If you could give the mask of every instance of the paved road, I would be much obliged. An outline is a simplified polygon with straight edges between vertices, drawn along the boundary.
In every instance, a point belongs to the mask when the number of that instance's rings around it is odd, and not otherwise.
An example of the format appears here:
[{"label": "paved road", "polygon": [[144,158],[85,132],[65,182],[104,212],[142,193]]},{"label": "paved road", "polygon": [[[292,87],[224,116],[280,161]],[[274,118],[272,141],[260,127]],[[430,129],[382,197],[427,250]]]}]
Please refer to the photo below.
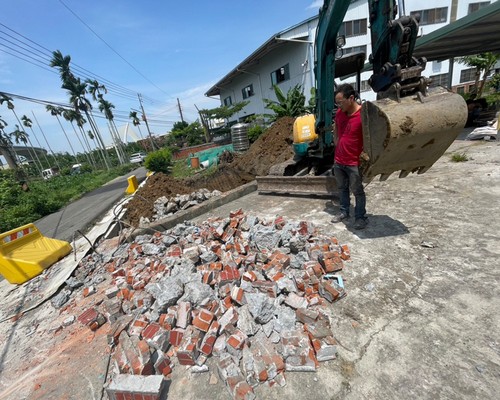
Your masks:
[{"label": "paved road", "polygon": [[128,185],[127,178],[135,174],[139,182],[143,181],[146,176],[146,170],[143,166],[124,176],[119,177],[97,189],[84,195],[83,197],[76,201],[71,203],[57,212],[44,217],[34,223],[44,236],[68,241],[72,241],[74,232],[78,230],[84,233],[93,223],[101,217],[116,203],[122,198]]}]

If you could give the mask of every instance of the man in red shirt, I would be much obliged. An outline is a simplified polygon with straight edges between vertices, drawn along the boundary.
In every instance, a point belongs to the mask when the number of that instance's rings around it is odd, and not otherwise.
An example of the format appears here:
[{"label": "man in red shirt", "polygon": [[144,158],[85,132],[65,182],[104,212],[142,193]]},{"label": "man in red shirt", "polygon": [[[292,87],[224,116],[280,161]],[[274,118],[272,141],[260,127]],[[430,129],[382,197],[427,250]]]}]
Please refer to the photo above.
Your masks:
[{"label": "man in red shirt", "polygon": [[335,140],[334,173],[338,187],[340,199],[340,212],[332,218],[332,222],[336,223],[348,218],[350,210],[350,190],[355,198],[355,206],[354,210],[355,218],[354,229],[363,229],[367,226],[366,209],[366,197],[362,182],[362,177],[359,168],[359,158],[363,148],[363,140],[361,118],[361,106],[357,101],[357,94],[353,87],[349,84],[342,84],[336,89],[335,101],[338,107],[335,117]]}]

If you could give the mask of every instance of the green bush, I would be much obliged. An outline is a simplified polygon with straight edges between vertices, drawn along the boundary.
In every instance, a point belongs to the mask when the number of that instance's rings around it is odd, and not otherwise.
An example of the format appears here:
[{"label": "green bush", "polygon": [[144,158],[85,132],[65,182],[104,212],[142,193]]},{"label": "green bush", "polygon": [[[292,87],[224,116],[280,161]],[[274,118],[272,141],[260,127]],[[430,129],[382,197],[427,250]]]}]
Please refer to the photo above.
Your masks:
[{"label": "green bush", "polygon": [[151,153],[146,157],[145,162],[145,166],[149,171],[168,173],[170,167],[172,163],[172,151],[168,148],[164,148],[157,151]]},{"label": "green bush", "polygon": [[264,132],[264,128],[262,126],[258,125],[253,125],[248,131],[248,136],[250,143],[252,143],[256,141],[260,135]]},{"label": "green bush", "polygon": [[57,176],[47,180],[42,179],[27,181],[29,190],[23,191],[21,186],[23,181],[19,180],[14,171],[9,170],[5,171],[0,170],[0,232],[4,232],[35,221],[58,210],[62,207],[86,193],[99,187],[117,177],[125,175],[131,170],[132,166],[128,165],[114,168],[109,171],[98,171],[90,173],[64,176]]}]

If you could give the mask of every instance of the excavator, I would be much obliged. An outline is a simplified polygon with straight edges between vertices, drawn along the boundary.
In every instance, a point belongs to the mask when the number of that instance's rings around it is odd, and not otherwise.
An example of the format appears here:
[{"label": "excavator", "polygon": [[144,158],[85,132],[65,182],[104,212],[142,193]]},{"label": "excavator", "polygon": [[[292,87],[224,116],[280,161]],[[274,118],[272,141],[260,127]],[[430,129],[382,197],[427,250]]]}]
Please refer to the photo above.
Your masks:
[{"label": "excavator", "polygon": [[[431,80],[422,75],[426,65],[426,58],[414,58],[413,52],[419,29],[419,16],[407,16],[404,11],[404,1],[388,0],[368,0],[372,53],[369,58],[373,73],[368,82],[377,95],[376,101],[363,101],[361,111],[364,147],[364,160],[361,165],[364,182],[369,182],[378,176],[384,181],[397,170],[401,179],[411,173],[424,174],[444,153],[465,126],[467,115],[467,105],[462,97],[442,87],[429,87]],[[267,176],[257,177],[259,193],[334,194],[336,190],[335,180],[331,173],[334,151],[333,128],[336,109],[335,98],[336,78],[355,75],[359,94],[361,71],[364,67],[366,55],[362,52],[343,54],[342,48],[345,44],[345,37],[338,34],[351,0],[325,0],[320,10],[315,43],[316,113],[298,117],[294,124],[294,159],[273,167]]]}]

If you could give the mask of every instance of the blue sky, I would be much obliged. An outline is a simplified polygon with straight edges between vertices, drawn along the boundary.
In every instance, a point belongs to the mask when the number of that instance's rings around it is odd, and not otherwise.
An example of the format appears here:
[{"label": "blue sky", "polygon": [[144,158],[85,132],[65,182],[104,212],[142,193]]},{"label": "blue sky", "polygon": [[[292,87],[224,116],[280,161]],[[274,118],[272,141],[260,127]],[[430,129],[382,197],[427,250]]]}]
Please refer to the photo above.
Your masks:
[{"label": "blue sky", "polygon": [[[114,91],[104,97],[116,106],[117,126],[123,126],[126,122],[118,120],[118,115],[127,115],[131,109],[140,109],[134,93],[143,95],[146,114],[152,120],[160,121],[151,128],[156,135],[169,131],[173,122],[181,121],[176,101],[179,97],[185,121],[194,122],[197,117],[196,108],[212,108],[220,105],[218,101],[206,98],[203,93],[274,34],[317,14],[322,0],[261,0],[245,1],[215,0],[211,1],[195,0],[181,2],[153,0],[148,1],[114,0],[87,1],[65,0],[2,0],[0,19],[0,91],[53,102],[67,103],[68,99],[56,70],[49,67],[43,60],[50,57],[50,51],[59,50],[65,55],[70,55],[73,64],[84,69]],[[55,118],[45,111],[45,106],[15,98],[16,113],[33,118],[34,113],[54,151],[71,151]],[[9,125],[5,131],[13,130],[16,120],[4,104],[0,109],[0,115]],[[107,145],[111,142],[104,119],[100,124]],[[35,124],[35,135],[45,148],[43,137]],[[31,63],[17,58],[22,51]],[[75,140],[74,146],[79,152],[81,148]],[[144,134],[146,130],[143,124],[140,128]]]}]

